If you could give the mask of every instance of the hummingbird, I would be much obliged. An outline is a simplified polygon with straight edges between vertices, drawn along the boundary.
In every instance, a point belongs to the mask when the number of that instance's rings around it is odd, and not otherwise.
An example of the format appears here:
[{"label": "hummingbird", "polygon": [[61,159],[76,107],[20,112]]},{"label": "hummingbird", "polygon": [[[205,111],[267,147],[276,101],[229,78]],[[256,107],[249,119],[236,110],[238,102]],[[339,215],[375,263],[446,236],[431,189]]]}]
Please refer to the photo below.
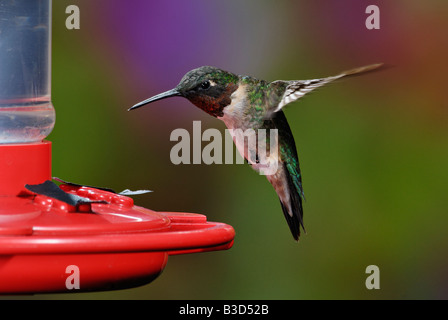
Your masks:
[{"label": "hummingbird", "polygon": [[[306,233],[303,221],[303,209],[302,202],[305,198],[302,183],[302,178],[295,141],[283,109],[287,105],[301,98],[315,89],[341,78],[367,72],[378,68],[383,64],[373,64],[342,72],[334,76],[305,80],[278,80],[270,82],[252,77],[239,75],[211,66],[203,66],[187,72],[175,88],[151,97],[132,106],[128,111],[136,109],[153,102],[172,97],[182,97],[187,99],[196,106],[216,118],[222,120],[228,129],[233,130],[238,129],[242,130],[253,129],[256,133],[258,129],[277,130],[277,138],[274,143],[278,153],[270,152],[269,156],[274,155],[276,159],[268,159],[276,162],[277,169],[274,173],[265,175],[278,195],[283,213],[294,239],[298,242],[302,229]],[[258,157],[258,151],[256,147],[250,147],[234,138],[235,145],[243,158],[258,172],[262,171]]]}]

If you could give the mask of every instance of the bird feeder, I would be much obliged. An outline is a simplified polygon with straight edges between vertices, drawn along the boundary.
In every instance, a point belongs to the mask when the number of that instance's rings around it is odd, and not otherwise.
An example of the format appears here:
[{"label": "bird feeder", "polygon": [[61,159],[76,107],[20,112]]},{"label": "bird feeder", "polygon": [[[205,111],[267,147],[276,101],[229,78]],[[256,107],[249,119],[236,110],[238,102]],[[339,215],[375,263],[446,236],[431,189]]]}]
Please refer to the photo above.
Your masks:
[{"label": "bird feeder", "polygon": [[234,231],[231,226],[221,223],[207,221],[206,216],[192,213],[158,212],[134,205],[133,198],[106,190],[67,183],[58,186],[58,192],[84,200],[75,205],[48,194],[35,193],[27,186],[44,185],[52,180],[51,169],[51,142],[44,140],[54,127],[55,113],[51,101],[50,83],[51,49],[51,0],[2,0],[0,4],[0,236],[0,294],[14,294],[56,292],[76,292],[128,288],[148,283],[155,279],[164,268],[170,255],[229,249],[233,245]]}]

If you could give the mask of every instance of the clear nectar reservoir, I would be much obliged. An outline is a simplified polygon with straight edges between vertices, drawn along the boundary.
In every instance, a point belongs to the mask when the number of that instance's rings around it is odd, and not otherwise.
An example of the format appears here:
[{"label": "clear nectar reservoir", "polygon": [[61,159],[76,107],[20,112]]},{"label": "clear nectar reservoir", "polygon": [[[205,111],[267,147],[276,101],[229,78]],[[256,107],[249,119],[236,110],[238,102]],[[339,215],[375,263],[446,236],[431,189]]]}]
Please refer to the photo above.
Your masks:
[{"label": "clear nectar reservoir", "polygon": [[40,142],[51,133],[55,122],[55,113],[51,100],[51,0],[0,0],[0,144],[31,143]]}]

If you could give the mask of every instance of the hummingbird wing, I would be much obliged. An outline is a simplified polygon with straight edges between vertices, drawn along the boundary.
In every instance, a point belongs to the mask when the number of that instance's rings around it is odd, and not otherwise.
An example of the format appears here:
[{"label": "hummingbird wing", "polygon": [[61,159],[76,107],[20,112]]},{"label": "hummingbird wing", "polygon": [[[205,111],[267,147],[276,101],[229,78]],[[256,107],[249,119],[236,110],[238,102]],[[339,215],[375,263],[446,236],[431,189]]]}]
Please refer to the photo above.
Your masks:
[{"label": "hummingbird wing", "polygon": [[381,64],[374,64],[353,69],[342,72],[337,75],[324,78],[315,79],[309,80],[300,80],[286,81],[280,80],[272,82],[271,85],[276,86],[284,86],[286,83],[286,88],[284,93],[280,101],[276,107],[270,113],[270,115],[268,110],[268,115],[271,117],[273,112],[278,112],[286,105],[299,99],[308,93],[320,87],[333,81],[341,78],[347,76],[355,75],[373,70],[378,68],[383,65]]},{"label": "hummingbird wing", "polygon": [[282,207],[283,212],[294,239],[298,241],[300,234],[300,226],[305,231],[303,220],[303,214],[302,199],[304,199],[301,176],[297,152],[293,136],[286,118],[283,112],[279,110],[270,120],[265,120],[264,127],[271,129],[278,129],[278,142],[279,146],[278,157],[278,168],[275,174],[265,176],[273,186],[277,193]]}]

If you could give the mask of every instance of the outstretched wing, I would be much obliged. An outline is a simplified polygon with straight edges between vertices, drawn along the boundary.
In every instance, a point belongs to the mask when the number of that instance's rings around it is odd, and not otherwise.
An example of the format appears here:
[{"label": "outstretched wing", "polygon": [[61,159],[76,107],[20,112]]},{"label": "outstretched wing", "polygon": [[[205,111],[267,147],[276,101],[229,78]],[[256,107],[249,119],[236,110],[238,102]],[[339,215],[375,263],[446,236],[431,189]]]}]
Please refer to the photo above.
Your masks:
[{"label": "outstretched wing", "polygon": [[354,75],[370,71],[378,68],[383,64],[373,64],[371,65],[365,66],[357,68],[342,72],[336,76],[332,76],[324,78],[308,80],[286,81],[279,80],[271,83],[273,84],[286,83],[287,85],[284,94],[276,108],[272,112],[278,112],[286,105],[299,99],[306,94],[326,84],[343,77],[348,76]]}]

